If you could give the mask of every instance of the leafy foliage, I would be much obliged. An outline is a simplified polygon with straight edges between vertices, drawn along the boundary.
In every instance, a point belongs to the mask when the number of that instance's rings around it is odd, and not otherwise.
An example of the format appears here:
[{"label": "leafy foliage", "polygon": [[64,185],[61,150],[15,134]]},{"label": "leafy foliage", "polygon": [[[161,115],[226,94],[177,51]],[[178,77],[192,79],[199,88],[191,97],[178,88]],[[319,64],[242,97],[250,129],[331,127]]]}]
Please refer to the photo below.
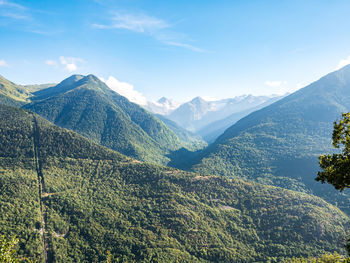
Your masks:
[{"label": "leafy foliage", "polygon": [[334,124],[334,128],[332,137],[333,141],[332,145],[336,148],[341,148],[343,152],[339,153],[335,153],[331,155],[321,155],[319,158],[320,167],[324,170],[322,172],[318,172],[317,181],[321,181],[323,183],[327,182],[333,185],[337,190],[343,190],[350,187],[350,122],[350,113],[342,113],[342,119],[337,123],[336,121]]},{"label": "leafy foliage", "polygon": [[334,252],[332,255],[331,253],[322,255],[320,258],[310,257],[306,258],[300,257],[302,258],[295,258],[295,257],[291,259],[283,261],[283,263],[346,263],[350,262],[350,260],[349,258],[345,258],[337,253],[338,252]]},{"label": "leafy foliage", "polygon": [[0,238],[0,262],[3,263],[16,263],[18,262],[16,252],[15,247],[18,242],[18,240],[14,238],[13,238],[9,240],[5,235],[1,235]]}]

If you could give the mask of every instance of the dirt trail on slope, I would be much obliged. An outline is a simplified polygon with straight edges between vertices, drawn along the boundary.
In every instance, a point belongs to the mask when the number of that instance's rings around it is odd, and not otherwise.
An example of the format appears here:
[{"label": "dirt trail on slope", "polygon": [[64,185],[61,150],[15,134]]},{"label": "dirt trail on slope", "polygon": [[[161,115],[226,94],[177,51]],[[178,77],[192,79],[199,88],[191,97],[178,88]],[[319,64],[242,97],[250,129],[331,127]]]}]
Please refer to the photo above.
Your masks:
[{"label": "dirt trail on slope", "polygon": [[39,190],[38,192],[39,196],[40,203],[41,219],[41,230],[40,232],[42,236],[44,263],[48,263],[52,260],[49,260],[48,255],[48,246],[46,232],[46,221],[47,217],[46,215],[46,211],[43,199],[44,197],[43,193],[45,192],[45,186],[44,177],[42,171],[42,166],[40,158],[39,144],[40,140],[40,135],[39,128],[36,117],[34,115],[33,118],[33,138],[34,158],[35,166],[37,174]]}]

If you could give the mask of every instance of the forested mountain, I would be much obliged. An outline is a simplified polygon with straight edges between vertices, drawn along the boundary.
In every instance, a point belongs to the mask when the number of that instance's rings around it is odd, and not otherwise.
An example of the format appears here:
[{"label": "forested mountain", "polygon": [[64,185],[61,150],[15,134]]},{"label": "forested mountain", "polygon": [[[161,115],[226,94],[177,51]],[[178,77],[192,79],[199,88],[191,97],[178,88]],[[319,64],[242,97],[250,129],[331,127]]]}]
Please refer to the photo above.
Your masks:
[{"label": "forested mountain", "polygon": [[[341,113],[350,111],[350,65],[330,74],[300,90],[258,111],[252,113],[239,121],[231,127],[200,155],[193,167],[193,171],[248,178],[256,180],[264,183],[282,186],[287,188],[310,191],[331,200],[335,194],[330,187],[322,186],[314,181],[318,170],[318,156],[331,150],[331,141],[333,122],[341,117]],[[337,194],[337,198],[341,198],[348,208],[349,195],[343,194]]]},{"label": "forested mountain", "polygon": [[37,91],[33,93],[32,102],[23,107],[35,112],[58,125],[75,131],[100,144],[108,147],[129,156],[142,160],[166,164],[169,160],[166,155],[186,145],[180,141],[176,135],[162,122],[142,108],[116,93],[110,89],[101,81],[96,77],[92,75],[85,76],[79,75],[73,75],[55,86]]},{"label": "forested mountain", "polygon": [[184,128],[192,132],[197,132],[206,126],[208,126],[215,122],[226,118],[233,114],[238,113],[246,114],[250,113],[251,111],[246,112],[247,110],[252,109],[252,111],[261,104],[265,104],[265,106],[273,102],[267,103],[274,97],[261,96],[244,95],[233,98],[214,101],[207,101],[201,97],[197,97],[188,102],[184,103],[167,116],[167,118],[175,122]]},{"label": "forested mountain", "polygon": [[104,262],[109,250],[112,256],[112,262],[205,262],[278,262],[285,257],[321,254],[325,251],[342,251],[346,236],[344,228],[349,225],[349,218],[338,209],[319,198],[305,194],[270,186],[213,176],[206,177],[169,168],[139,162],[96,144],[73,132],[57,127],[35,114],[19,109],[0,105],[0,228],[0,232],[9,236],[16,234],[20,240],[19,253],[40,262],[45,257],[47,262]]}]

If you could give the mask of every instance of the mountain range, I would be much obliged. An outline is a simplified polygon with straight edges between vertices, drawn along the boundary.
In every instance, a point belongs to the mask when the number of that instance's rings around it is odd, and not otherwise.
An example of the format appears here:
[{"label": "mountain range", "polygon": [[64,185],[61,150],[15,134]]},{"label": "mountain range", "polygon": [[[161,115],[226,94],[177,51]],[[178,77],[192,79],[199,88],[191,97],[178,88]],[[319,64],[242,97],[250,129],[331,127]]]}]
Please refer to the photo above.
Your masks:
[{"label": "mountain range", "polygon": [[313,180],[318,170],[318,156],[333,151],[331,142],[333,126],[333,122],[341,117],[341,113],[350,111],[350,65],[337,71],[331,73],[302,89],[264,108],[254,112],[243,118],[229,128],[212,144],[197,156],[192,165],[192,170],[201,173],[211,173],[250,179],[260,182],[279,186],[300,191],[306,191],[323,197],[330,201],[348,209],[349,195],[346,191],[341,194],[337,194],[327,185],[321,185]]},{"label": "mountain range", "polygon": [[198,135],[208,142],[212,142],[228,128],[240,119],[252,112],[262,108],[274,102],[283,97],[275,95],[269,96],[263,96],[243,95],[234,98],[218,100],[207,100],[201,97],[197,97],[188,102],[180,104],[163,97],[158,102],[154,103],[149,102],[145,108],[154,113],[163,116],[176,123],[181,127],[189,131]]},{"label": "mountain range", "polygon": [[341,253],[346,235],[345,228],[350,221],[347,215],[318,197],[261,184],[215,176],[204,177],[200,175],[140,162],[98,145],[73,132],[56,126],[34,113],[8,106],[0,105],[0,209],[0,233],[19,237],[19,254],[36,261],[55,262],[104,262],[110,252],[112,262],[224,262],[276,262],[294,256],[314,255],[335,250]]},{"label": "mountain range", "polygon": [[[103,262],[110,252],[113,261],[162,262],[276,262],[295,256],[305,256],[337,251],[343,253],[350,221],[348,216],[350,195],[347,191],[338,194],[329,186],[314,182],[318,169],[317,156],[331,151],[332,122],[350,109],[350,66],[347,66],[284,98],[252,97],[247,96],[211,104],[200,98],[193,99],[192,104],[182,105],[167,116],[152,114],[140,106],[129,101],[110,89],[94,75],[74,75],[57,84],[22,86],[0,77],[0,234],[19,236],[19,253],[36,261],[55,262]],[[224,131],[215,141],[207,146],[197,135],[183,128],[168,117],[182,109],[190,109],[204,120],[213,120],[215,112],[223,115],[213,123]],[[202,129],[211,134],[210,125]],[[234,109],[245,109],[234,113],[229,113]],[[176,168],[161,166],[170,163]]]}]

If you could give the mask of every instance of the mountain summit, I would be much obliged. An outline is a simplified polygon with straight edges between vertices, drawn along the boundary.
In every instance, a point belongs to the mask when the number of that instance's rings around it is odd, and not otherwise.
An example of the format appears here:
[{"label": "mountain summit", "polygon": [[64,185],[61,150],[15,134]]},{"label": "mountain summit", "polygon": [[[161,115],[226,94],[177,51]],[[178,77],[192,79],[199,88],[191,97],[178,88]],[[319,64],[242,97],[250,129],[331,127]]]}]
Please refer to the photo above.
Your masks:
[{"label": "mountain summit", "polygon": [[151,112],[156,114],[167,115],[174,111],[174,110],[180,106],[180,103],[176,102],[173,100],[163,97],[156,102],[147,102],[147,106],[146,104],[144,107]]},{"label": "mountain summit", "polygon": [[159,120],[138,105],[131,102],[110,89],[106,84],[93,75],[81,76],[83,75],[73,75],[57,85],[53,87],[35,92],[31,103],[24,106],[24,108],[32,110],[52,122],[62,127],[73,130],[100,144],[137,159],[161,163],[166,163],[169,159],[164,156],[171,151],[179,149],[183,146],[181,142],[173,132]]}]

